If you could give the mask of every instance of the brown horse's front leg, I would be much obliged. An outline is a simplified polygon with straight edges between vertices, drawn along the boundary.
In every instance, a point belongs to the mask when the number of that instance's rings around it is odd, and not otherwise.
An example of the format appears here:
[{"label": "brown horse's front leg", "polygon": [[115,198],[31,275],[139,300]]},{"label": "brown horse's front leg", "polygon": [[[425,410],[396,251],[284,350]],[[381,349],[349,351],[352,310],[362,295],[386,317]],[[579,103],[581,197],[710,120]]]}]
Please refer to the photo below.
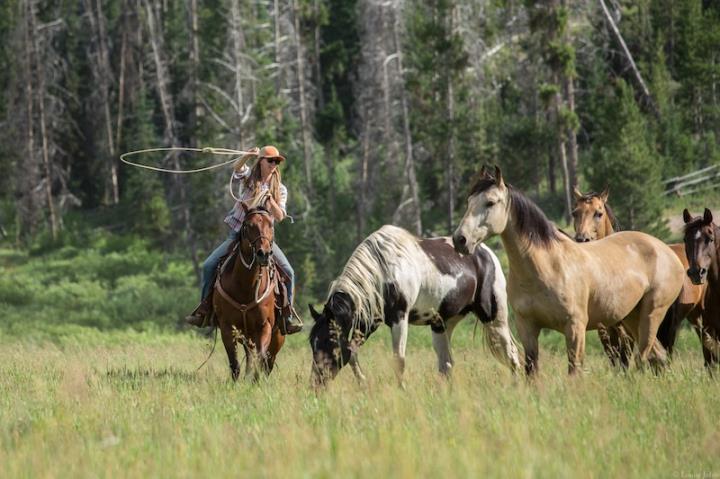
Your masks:
[{"label": "brown horse's front leg", "polygon": [[285,336],[282,335],[279,328],[275,328],[271,334],[271,339],[270,344],[267,351],[267,367],[266,371],[269,375],[274,367],[275,361],[278,353],[284,344],[285,340]]},{"label": "brown horse's front leg", "polygon": [[237,356],[237,341],[233,330],[228,327],[221,327],[221,336],[228,358],[231,371],[231,375],[234,382],[238,379],[240,372],[240,368]]}]

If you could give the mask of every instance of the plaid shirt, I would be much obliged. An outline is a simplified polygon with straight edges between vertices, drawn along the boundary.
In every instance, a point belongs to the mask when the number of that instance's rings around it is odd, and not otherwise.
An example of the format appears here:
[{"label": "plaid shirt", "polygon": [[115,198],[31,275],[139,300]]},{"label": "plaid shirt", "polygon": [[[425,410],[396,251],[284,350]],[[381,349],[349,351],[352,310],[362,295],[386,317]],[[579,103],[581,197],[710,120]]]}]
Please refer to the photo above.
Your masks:
[{"label": "plaid shirt", "polygon": [[[255,194],[253,188],[245,188],[245,181],[240,181],[238,188],[238,197],[241,201],[237,201],[233,208],[225,218],[224,221],[233,231],[238,232],[241,227],[245,217],[245,212],[240,202],[251,200]],[[286,214],[286,205],[288,193],[286,188],[281,182],[280,187],[280,200],[278,205],[282,211]],[[240,172],[233,173],[233,180],[245,180],[249,176],[251,171],[249,167],[245,165]],[[264,183],[260,185],[261,191],[267,191],[270,184]]]}]

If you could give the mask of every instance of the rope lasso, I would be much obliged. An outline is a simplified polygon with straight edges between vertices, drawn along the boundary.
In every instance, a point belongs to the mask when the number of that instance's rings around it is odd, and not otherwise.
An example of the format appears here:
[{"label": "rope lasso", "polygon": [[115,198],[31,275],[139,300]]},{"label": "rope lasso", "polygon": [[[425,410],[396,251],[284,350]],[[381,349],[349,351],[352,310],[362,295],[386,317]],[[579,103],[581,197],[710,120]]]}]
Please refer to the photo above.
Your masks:
[{"label": "rope lasso", "polygon": [[[180,147],[163,147],[159,148],[152,148],[133,151],[124,153],[119,157],[122,162],[132,166],[165,173],[180,174],[191,174],[206,171],[225,166],[236,161],[243,156],[257,154],[256,152],[223,148],[208,147],[202,148]],[[235,156],[231,160],[201,168],[186,170],[178,170],[149,166],[127,160],[127,157],[145,153],[160,152],[169,152],[171,151],[187,151],[217,155]]]}]

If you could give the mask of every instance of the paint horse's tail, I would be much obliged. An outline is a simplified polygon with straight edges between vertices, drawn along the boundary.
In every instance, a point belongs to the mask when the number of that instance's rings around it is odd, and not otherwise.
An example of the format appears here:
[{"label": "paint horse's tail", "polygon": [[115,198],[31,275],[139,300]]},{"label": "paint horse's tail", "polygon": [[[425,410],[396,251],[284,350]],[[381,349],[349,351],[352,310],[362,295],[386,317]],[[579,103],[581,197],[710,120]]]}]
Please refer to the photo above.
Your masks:
[{"label": "paint horse's tail", "polygon": [[509,326],[507,315],[503,315],[499,314],[494,321],[483,323],[484,331],[484,340],[492,355],[502,364],[510,368],[514,375],[522,370],[522,365],[520,359],[518,344],[513,336]]}]

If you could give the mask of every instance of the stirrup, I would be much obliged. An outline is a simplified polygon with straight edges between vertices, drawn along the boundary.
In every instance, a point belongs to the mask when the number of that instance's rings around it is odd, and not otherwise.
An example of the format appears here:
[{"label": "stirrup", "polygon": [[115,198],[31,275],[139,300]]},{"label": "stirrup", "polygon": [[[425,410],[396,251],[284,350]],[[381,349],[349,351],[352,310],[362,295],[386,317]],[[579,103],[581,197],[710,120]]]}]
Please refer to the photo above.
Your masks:
[{"label": "stirrup", "polygon": [[289,308],[289,315],[283,315],[279,325],[281,333],[284,335],[290,335],[302,331],[303,327],[303,323],[297,313],[291,305]]}]

